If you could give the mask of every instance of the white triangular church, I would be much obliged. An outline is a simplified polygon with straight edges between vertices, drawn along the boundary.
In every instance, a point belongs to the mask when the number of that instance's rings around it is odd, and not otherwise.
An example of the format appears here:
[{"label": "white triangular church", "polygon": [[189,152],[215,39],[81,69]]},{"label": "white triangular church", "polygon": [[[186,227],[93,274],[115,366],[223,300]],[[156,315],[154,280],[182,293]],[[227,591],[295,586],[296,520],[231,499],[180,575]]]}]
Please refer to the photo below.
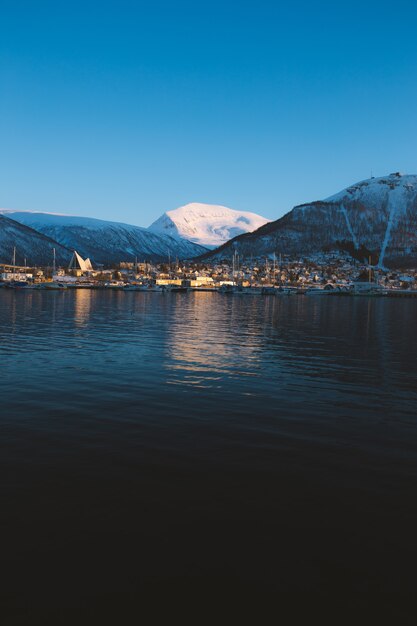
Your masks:
[{"label": "white triangular church", "polygon": [[85,260],[74,250],[68,269],[75,269],[83,271],[92,271],[93,269],[90,259],[88,258]]}]

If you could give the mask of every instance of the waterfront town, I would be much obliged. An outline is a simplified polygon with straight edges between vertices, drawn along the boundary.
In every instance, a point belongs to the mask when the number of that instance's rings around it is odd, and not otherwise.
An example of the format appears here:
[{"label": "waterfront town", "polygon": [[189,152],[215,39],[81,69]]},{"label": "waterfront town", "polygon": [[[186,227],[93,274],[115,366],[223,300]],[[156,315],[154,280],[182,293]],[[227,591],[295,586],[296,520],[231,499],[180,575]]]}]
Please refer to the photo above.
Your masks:
[{"label": "waterfront town", "polygon": [[188,292],[193,291],[219,291],[223,293],[255,295],[376,295],[417,297],[417,270],[389,270],[373,266],[369,263],[361,262],[339,252],[318,254],[311,258],[295,259],[274,256],[254,259],[241,259],[235,254],[233,258],[211,263],[196,260],[159,263],[122,261],[113,268],[94,267],[89,259],[83,259],[75,250],[68,267],[56,267],[54,260],[49,267],[33,267],[2,264],[0,268],[0,287],[16,289],[114,289],[128,291]]}]

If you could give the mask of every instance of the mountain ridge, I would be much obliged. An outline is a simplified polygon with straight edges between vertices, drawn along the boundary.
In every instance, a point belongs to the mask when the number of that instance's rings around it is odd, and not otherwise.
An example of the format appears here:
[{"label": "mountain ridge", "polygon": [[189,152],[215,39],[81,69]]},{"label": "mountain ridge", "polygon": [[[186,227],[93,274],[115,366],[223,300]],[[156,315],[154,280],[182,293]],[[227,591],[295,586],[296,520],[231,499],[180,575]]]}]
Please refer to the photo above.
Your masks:
[{"label": "mountain ridge", "polygon": [[219,259],[232,254],[232,249],[239,248],[240,254],[258,256],[280,253],[298,256],[306,256],[330,249],[340,249],[353,247],[354,251],[367,250],[373,257],[380,267],[415,264],[417,260],[417,176],[396,172],[387,176],[363,180],[325,199],[298,205],[282,217],[261,227],[256,231],[235,238],[218,249],[202,256],[206,259]]},{"label": "mountain ridge", "polygon": [[55,247],[56,262],[63,263],[70,259],[72,251],[49,237],[24,224],[18,222],[5,215],[0,212],[0,262],[6,264],[11,264],[15,251],[16,253],[16,265],[23,265],[26,258],[27,264],[52,265],[53,250]]},{"label": "mountain ridge", "polygon": [[[0,215],[30,228],[54,241],[57,245],[70,250],[77,250],[82,256],[91,258],[93,263],[106,264],[113,264],[125,260],[144,259],[150,261],[163,261],[169,258],[191,258],[204,253],[207,249],[191,242],[151,232],[144,228],[123,223],[92,218],[37,211],[19,211],[11,209],[0,209]],[[0,257],[4,256],[0,248]]]}]

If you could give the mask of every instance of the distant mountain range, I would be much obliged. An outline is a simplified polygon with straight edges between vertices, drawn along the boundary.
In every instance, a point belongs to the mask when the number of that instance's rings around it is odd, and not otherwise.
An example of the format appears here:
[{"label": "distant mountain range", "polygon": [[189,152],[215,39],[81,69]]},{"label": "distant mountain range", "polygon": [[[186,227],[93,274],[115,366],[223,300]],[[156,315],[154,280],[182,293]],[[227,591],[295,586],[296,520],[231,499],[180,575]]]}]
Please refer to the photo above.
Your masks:
[{"label": "distant mountain range", "polygon": [[15,246],[19,263],[23,263],[25,257],[29,263],[38,264],[50,263],[52,256],[52,247],[56,248],[57,260],[61,263],[68,262],[74,249],[82,256],[90,258],[93,263],[109,265],[125,260],[165,261],[169,258],[187,259],[197,257],[207,252],[209,246],[216,247],[237,234],[256,228],[265,223],[266,219],[251,213],[240,212],[224,207],[200,204],[191,204],[173,211],[167,212],[148,229],[122,223],[91,218],[40,212],[0,209],[0,215],[4,218],[0,223],[0,262],[10,262]]},{"label": "distant mountain range", "polygon": [[372,257],[372,262],[381,266],[408,266],[417,264],[417,176],[395,173],[388,176],[366,180],[353,185],[327,199],[297,206],[281,218],[265,225],[253,232],[236,237],[217,249],[206,254],[204,258],[213,260],[231,257],[235,249],[244,256],[261,256],[281,253],[296,256],[305,256],[328,250],[344,250],[359,258]]},{"label": "distant mountain range", "polygon": [[270,221],[254,213],[234,210],[223,206],[198,203],[191,203],[184,206],[165,213],[148,228],[157,234],[169,235],[176,238],[183,238],[205,247],[216,248],[232,238],[244,233],[252,232]]},{"label": "distant mountain range", "polygon": [[148,228],[90,218],[26,211],[0,210],[0,262],[10,262],[16,246],[18,264],[26,257],[31,264],[48,264],[52,256],[52,248],[56,247],[57,261],[63,265],[69,260],[74,249],[94,262],[109,265],[125,260],[142,260],[163,261],[170,258],[188,259],[197,257],[208,260],[230,259],[235,249],[241,256],[256,257],[281,253],[301,257],[328,251],[341,250],[361,259],[372,258],[372,263],[381,266],[412,266],[417,264],[417,176],[395,173],[385,177],[368,179],[353,185],[326,199],[297,206],[278,220],[270,222],[257,214],[237,211],[222,206],[193,203],[165,213]]},{"label": "distant mountain range", "polygon": [[14,247],[16,247],[18,262],[22,263],[25,256],[30,264],[45,264],[51,262],[53,246],[57,251],[57,258],[62,264],[68,263],[74,249],[82,256],[91,258],[92,262],[108,265],[122,261],[145,260],[154,262],[178,258],[182,259],[195,257],[207,251],[204,247],[184,239],[158,234],[136,226],[90,218],[37,212],[4,210],[0,211],[2,219],[0,223],[0,262],[10,262]]}]

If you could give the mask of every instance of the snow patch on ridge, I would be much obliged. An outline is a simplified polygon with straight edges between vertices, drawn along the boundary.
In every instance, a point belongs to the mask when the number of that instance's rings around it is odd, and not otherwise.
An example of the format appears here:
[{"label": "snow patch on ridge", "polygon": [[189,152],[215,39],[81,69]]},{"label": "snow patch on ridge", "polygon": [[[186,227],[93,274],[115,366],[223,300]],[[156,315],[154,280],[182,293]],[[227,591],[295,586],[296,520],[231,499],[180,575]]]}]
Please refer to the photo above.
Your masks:
[{"label": "snow patch on ridge", "polygon": [[124,223],[105,220],[94,218],[64,214],[35,211],[22,211],[10,209],[0,209],[0,213],[10,217],[15,220],[36,229],[37,226],[45,227],[54,226],[63,226],[80,227],[97,230],[98,229],[105,229],[111,226],[115,226],[136,229],[146,232],[146,228],[131,225]]}]

